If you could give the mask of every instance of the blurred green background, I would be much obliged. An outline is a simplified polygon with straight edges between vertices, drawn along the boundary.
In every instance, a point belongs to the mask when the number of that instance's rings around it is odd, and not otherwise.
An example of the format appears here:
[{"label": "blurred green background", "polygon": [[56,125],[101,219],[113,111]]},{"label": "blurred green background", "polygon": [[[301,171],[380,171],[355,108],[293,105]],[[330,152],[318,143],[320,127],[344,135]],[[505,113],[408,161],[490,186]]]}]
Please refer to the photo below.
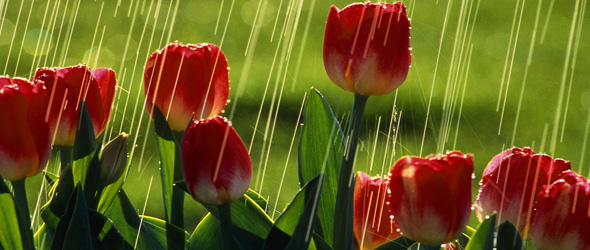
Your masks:
[{"label": "blurred green background", "polygon": [[[322,53],[324,25],[330,6],[344,7],[352,1],[280,0],[223,0],[219,1],[157,0],[0,0],[0,74],[30,78],[37,67],[67,66],[85,63],[93,68],[110,67],[117,71],[118,87],[111,120],[101,138],[104,142],[122,132],[130,133],[130,155],[132,163],[124,188],[140,213],[163,217],[158,155],[151,121],[143,106],[143,65],[150,54],[173,41],[185,43],[215,43],[223,49],[230,66],[231,101],[223,114],[229,118],[249,149],[254,169],[251,187],[271,202],[270,211],[280,212],[298,190],[297,166],[298,118],[304,96],[313,85],[322,92],[341,121],[347,121],[352,103],[352,94],[341,90],[330,82],[323,68]],[[369,99],[355,168],[376,175],[386,173],[394,161],[404,155],[426,155],[453,150],[474,154],[475,174],[473,196],[477,194],[477,184],[487,163],[494,155],[511,146],[530,146],[537,152],[545,152],[572,161],[572,168],[588,177],[590,169],[587,143],[590,106],[590,45],[589,18],[585,16],[586,1],[506,1],[427,0],[423,1],[405,1],[411,21],[412,64],[407,80],[395,93]],[[46,200],[47,190],[39,176],[29,180],[29,198],[32,211]],[[204,209],[187,196],[185,209],[187,230],[191,231],[204,215]],[[47,169],[56,173],[58,165],[55,154]]]}]

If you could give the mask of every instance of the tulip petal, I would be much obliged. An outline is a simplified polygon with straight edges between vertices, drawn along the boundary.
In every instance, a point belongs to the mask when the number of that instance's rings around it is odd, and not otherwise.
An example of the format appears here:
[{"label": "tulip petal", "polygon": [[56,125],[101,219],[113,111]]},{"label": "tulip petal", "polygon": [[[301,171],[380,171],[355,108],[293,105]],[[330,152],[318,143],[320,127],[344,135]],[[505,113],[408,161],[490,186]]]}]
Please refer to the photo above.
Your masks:
[{"label": "tulip petal", "polygon": [[[100,93],[102,103],[103,113],[105,114],[104,119],[101,124],[100,128],[104,129],[109,118],[112,110],[112,106],[114,99],[116,83],[116,77],[115,73],[112,69],[108,68],[101,68],[92,70],[92,74],[93,74],[97,82]],[[97,133],[99,134],[103,131],[102,130]]]}]

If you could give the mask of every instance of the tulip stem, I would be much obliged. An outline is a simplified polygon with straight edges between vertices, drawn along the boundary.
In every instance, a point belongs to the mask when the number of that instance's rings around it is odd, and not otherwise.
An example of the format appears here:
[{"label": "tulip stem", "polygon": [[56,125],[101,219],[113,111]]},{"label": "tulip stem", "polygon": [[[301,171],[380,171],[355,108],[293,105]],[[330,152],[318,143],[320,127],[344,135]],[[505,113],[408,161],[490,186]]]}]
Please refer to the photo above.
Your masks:
[{"label": "tulip stem", "polygon": [[68,164],[72,164],[73,158],[73,147],[71,146],[58,146],[58,147],[60,154],[60,161],[61,163],[60,168],[60,172],[62,172],[62,174],[64,170]]},{"label": "tulip stem", "polygon": [[353,206],[354,178],[354,170],[353,166],[357,148],[358,136],[362,123],[363,114],[368,98],[369,97],[354,93],[353,105],[349,123],[345,138],[346,142],[339,176],[337,193],[335,207],[334,230],[333,243],[333,249],[343,249],[347,250],[352,249],[353,243],[352,237],[353,233]]},{"label": "tulip stem", "polygon": [[[175,185],[173,185],[172,190],[172,197],[170,223],[177,226],[182,229],[184,229],[184,197],[185,193],[182,189]],[[185,132],[179,132],[173,131],[176,142],[177,142],[175,150],[175,157],[173,177],[173,182],[180,181],[184,180],[181,158],[181,147],[178,146],[182,144],[182,139]]]},{"label": "tulip stem", "polygon": [[222,250],[228,250],[234,249],[235,245],[233,239],[232,227],[231,210],[231,203],[226,203],[228,204],[223,204],[218,206],[220,225],[221,223],[221,230]]},{"label": "tulip stem", "polygon": [[18,224],[19,224],[19,231],[21,236],[21,240],[23,249],[35,249],[34,246],[33,234],[31,228],[31,222],[30,215],[26,193],[25,183],[25,179],[21,180],[11,181],[13,187],[14,193]]}]

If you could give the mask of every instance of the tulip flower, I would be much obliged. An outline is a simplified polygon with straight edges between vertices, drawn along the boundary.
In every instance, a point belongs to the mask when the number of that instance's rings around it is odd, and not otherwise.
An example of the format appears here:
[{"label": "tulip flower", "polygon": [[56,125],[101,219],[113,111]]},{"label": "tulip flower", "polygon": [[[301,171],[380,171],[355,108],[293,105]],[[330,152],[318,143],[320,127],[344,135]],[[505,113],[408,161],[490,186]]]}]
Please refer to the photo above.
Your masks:
[{"label": "tulip flower", "polygon": [[488,164],[484,171],[480,186],[479,192],[475,205],[477,215],[481,221],[487,216],[495,212],[497,213],[497,219],[498,223],[508,220],[517,228],[523,239],[528,238],[530,231],[530,227],[538,203],[542,198],[544,190],[543,186],[549,185],[556,180],[559,174],[566,170],[570,169],[570,162],[560,159],[554,159],[547,155],[543,154],[536,154],[529,147],[521,148],[514,147],[495,156]]},{"label": "tulip flower", "polygon": [[590,250],[590,182],[585,178],[571,171],[566,171],[550,186],[539,204],[532,226],[531,238],[536,249],[541,250],[566,249]]},{"label": "tulip flower", "polygon": [[45,120],[45,115],[47,108],[47,99],[45,90],[43,84],[37,81],[30,81],[20,78],[11,78],[4,76],[0,76],[0,117],[3,121],[0,125],[0,175],[5,179],[13,181],[22,179],[33,176],[40,172],[46,164],[50,156],[51,150],[51,139],[49,125]]},{"label": "tulip flower", "polygon": [[187,188],[192,197],[198,202],[209,205],[218,205],[230,203],[242,197],[249,187],[252,174],[252,165],[246,147],[227,119],[215,115],[213,118],[190,122],[183,138],[181,147],[182,153],[182,167]]},{"label": "tulip flower", "polygon": [[73,145],[76,134],[82,100],[84,100],[92,121],[95,136],[100,135],[106,126],[112,109],[112,105],[114,97],[116,82],[115,74],[113,70],[108,68],[103,68],[92,70],[85,65],[78,65],[64,68],[40,68],[35,72],[34,80],[39,80],[44,82],[47,91],[49,110],[47,114],[49,122],[54,145]]},{"label": "tulip flower", "polygon": [[323,52],[324,65],[329,78],[339,87],[347,91],[366,96],[378,96],[390,93],[399,87],[406,79],[411,59],[410,50],[410,22],[407,16],[404,4],[397,2],[393,4],[387,3],[374,3],[369,2],[352,4],[340,10],[333,5],[328,16],[325,30]]},{"label": "tulip flower", "polygon": [[207,119],[219,114],[227,104],[229,92],[228,63],[220,48],[215,45],[203,43],[195,45],[191,44],[185,45],[177,42],[168,45],[161,50],[152,54],[146,63],[144,74],[144,87],[146,98],[146,108],[151,116],[154,104],[158,107],[167,120],[171,129],[177,131],[184,131],[191,117],[195,115],[194,119]]},{"label": "tulip flower", "polygon": [[120,135],[106,144],[102,151],[101,158],[101,162],[100,175],[99,179],[102,186],[106,186],[111,184],[115,182],[120,178],[124,171],[126,167],[127,163],[127,142],[128,134],[122,132]]},{"label": "tulip flower", "polygon": [[449,242],[459,236],[468,223],[471,211],[471,184],[473,169],[472,155],[454,151],[443,155],[433,155],[425,158],[405,156],[395,163],[389,173],[390,180],[388,185],[391,197],[397,197],[398,202],[390,202],[390,207],[395,223],[406,237],[430,246],[439,246],[444,243]]},{"label": "tulip flower", "polygon": [[388,207],[389,203],[392,202],[389,195],[387,195],[387,178],[376,177],[372,178],[363,172],[358,172],[355,179],[354,196],[354,221],[353,226],[355,238],[361,250],[369,249],[373,249],[380,245],[401,236],[391,217],[392,215]]}]

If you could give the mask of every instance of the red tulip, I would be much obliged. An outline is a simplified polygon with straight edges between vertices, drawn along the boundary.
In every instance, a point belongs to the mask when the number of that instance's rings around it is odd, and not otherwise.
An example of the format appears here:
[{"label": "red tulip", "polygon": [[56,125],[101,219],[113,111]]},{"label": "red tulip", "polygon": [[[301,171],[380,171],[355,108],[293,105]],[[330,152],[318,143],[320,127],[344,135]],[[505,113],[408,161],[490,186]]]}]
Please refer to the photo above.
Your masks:
[{"label": "red tulip", "polygon": [[585,178],[571,171],[565,171],[548,189],[539,205],[534,219],[532,225],[531,237],[535,247],[539,250],[567,249],[586,250],[590,250],[590,182]]},{"label": "red tulip", "polygon": [[484,172],[480,185],[479,193],[475,204],[478,217],[483,220],[485,216],[497,211],[497,221],[500,223],[506,220],[510,221],[518,230],[523,238],[528,238],[530,230],[530,226],[538,203],[542,198],[544,190],[543,186],[548,185],[556,180],[559,174],[566,170],[570,169],[570,162],[560,159],[553,159],[549,156],[544,154],[535,154],[529,147],[521,148],[514,147],[495,156],[488,164]]},{"label": "red tulip", "polygon": [[44,82],[47,90],[47,94],[49,98],[49,109],[48,118],[51,128],[50,133],[54,135],[53,142],[54,145],[73,145],[76,133],[79,116],[82,100],[84,100],[92,121],[95,136],[100,135],[106,126],[112,109],[116,83],[116,79],[114,71],[108,68],[103,68],[92,70],[85,65],[78,65],[64,68],[41,68],[36,71],[34,79],[39,80]]},{"label": "red tulip", "polygon": [[397,197],[398,202],[390,202],[390,208],[395,222],[402,232],[404,236],[427,245],[439,246],[458,237],[464,229],[469,220],[471,209],[471,184],[473,169],[472,155],[454,151],[443,155],[433,155],[425,158],[405,156],[396,162],[389,173],[389,187],[391,197]]},{"label": "red tulip", "polygon": [[372,178],[363,172],[357,172],[354,193],[354,235],[359,245],[362,250],[369,249],[373,249],[380,245],[401,236],[396,226],[393,222],[391,212],[388,207],[390,202],[387,193],[387,178],[376,177]]},{"label": "red tulip", "polygon": [[45,116],[47,109],[47,99],[45,90],[43,84],[37,81],[32,82],[21,78],[17,78],[11,79],[5,76],[0,76],[0,117],[3,121],[0,125],[0,175],[5,179],[13,181],[36,175],[44,168],[50,156],[51,150],[51,139],[49,125],[45,120]]},{"label": "red tulip", "polygon": [[232,202],[243,196],[250,184],[252,173],[251,162],[246,147],[227,119],[217,116],[213,118],[190,122],[182,141],[182,162],[184,178],[189,192],[195,200],[204,204],[213,205],[219,205]]},{"label": "red tulip", "polygon": [[220,48],[215,45],[206,43],[194,45],[192,44],[184,45],[180,43],[172,43],[162,49],[153,53],[146,63],[144,75],[144,88],[146,96],[146,107],[151,116],[153,111],[153,105],[157,106],[167,119],[171,129],[178,131],[184,131],[194,113],[196,119],[207,119],[219,114],[227,104],[229,93],[228,65],[225,57]]},{"label": "red tulip", "polygon": [[405,7],[400,1],[393,4],[387,3],[375,3],[368,2],[352,4],[339,11],[338,7],[332,6],[327,20],[324,38],[323,57],[325,69],[329,77],[336,85],[345,90],[367,96],[378,96],[387,94],[398,88],[406,79],[411,59],[410,50],[410,22],[407,16]]}]

